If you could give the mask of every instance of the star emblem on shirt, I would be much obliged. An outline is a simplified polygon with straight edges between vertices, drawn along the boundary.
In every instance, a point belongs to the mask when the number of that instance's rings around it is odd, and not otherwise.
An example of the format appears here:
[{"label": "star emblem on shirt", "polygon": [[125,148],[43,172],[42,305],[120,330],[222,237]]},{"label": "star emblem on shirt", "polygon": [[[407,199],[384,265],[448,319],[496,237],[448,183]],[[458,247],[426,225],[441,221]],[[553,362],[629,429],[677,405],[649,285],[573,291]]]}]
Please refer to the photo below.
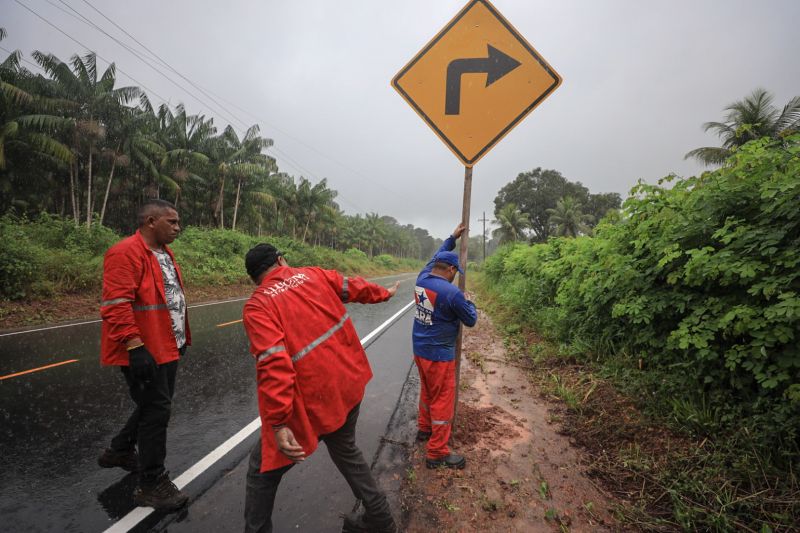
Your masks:
[{"label": "star emblem on shirt", "polygon": [[417,292],[418,302],[419,304],[423,304],[425,300],[427,300],[426,296],[425,295],[424,290],[423,290],[418,293]]}]

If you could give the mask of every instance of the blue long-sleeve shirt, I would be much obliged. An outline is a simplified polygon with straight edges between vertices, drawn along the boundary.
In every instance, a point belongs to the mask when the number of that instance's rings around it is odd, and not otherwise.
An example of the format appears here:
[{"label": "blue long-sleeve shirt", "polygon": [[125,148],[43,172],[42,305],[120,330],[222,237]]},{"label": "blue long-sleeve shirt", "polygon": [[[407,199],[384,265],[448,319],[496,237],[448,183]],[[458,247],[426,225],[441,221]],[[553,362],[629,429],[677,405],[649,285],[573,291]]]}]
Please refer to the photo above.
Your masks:
[{"label": "blue long-sleeve shirt", "polygon": [[[477,320],[477,312],[474,304],[465,298],[464,294],[455,286],[444,278],[430,274],[436,260],[432,258],[418,276],[415,289],[416,314],[413,326],[412,340],[414,355],[433,361],[449,361],[455,358],[455,343],[461,322],[470,327],[474,326]],[[454,250],[456,238],[449,236],[436,253]]]}]

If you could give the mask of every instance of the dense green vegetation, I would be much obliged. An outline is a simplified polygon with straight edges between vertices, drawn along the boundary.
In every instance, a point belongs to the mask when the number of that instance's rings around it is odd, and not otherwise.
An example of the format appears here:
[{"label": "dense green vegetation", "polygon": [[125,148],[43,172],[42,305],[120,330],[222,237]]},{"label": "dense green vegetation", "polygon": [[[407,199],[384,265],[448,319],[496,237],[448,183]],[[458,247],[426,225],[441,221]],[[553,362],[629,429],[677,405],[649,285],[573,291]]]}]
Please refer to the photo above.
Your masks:
[{"label": "dense green vegetation", "polygon": [[[84,225],[77,226],[71,221],[44,214],[34,220],[18,219],[8,215],[0,217],[0,241],[3,245],[0,255],[0,299],[24,299],[53,297],[61,294],[91,290],[99,293],[102,276],[103,253],[121,237],[106,227],[96,224],[88,228]],[[410,271],[420,269],[420,261],[412,259],[397,259],[386,254],[371,257],[355,248],[343,252],[324,247],[314,246],[286,237],[260,238],[231,230],[188,228],[172,245],[188,286],[195,287],[249,282],[244,267],[244,254],[255,244],[268,240],[285,252],[288,261],[295,266],[313,265],[336,269],[346,273],[368,274],[395,271]]]},{"label": "dense green vegetation", "polygon": [[[0,66],[0,212],[33,218],[44,212],[90,227],[100,223],[123,235],[134,231],[136,209],[148,198],[162,198],[177,204],[184,225],[237,230],[254,235],[277,235],[310,244],[327,246],[342,251],[355,247],[371,257],[383,254],[427,260],[439,244],[426,230],[398,223],[395,219],[375,213],[345,215],[335,201],[337,192],[323,179],[316,183],[281,172],[268,152],[273,140],[261,136],[258,124],[240,132],[230,125],[219,129],[209,117],[189,113],[183,105],[154,107],[140,87],[117,87],[114,63],[102,70],[94,53],[73,56],[67,63],[51,54],[35,51],[32,58],[46,75],[35,74],[23,66],[24,59],[19,51],[10,54]],[[0,27],[0,40],[6,35]]]},{"label": "dense green vegetation", "polygon": [[0,240],[3,244],[0,254],[0,299],[13,299],[44,298],[63,293],[70,293],[99,288],[101,279],[103,253],[120,238],[105,226],[97,225],[87,228],[51,215],[43,215],[34,221],[22,220],[7,215],[0,218]]},{"label": "dense green vegetation", "polygon": [[588,234],[597,222],[610,210],[620,208],[621,198],[618,193],[606,193],[592,194],[582,183],[569,181],[557,170],[537,168],[530,171],[521,173],[511,182],[500,189],[494,200],[495,208],[495,224],[499,225],[494,234],[502,243],[528,239],[532,242],[546,242],[551,235],[567,235]]},{"label": "dense green vegetation", "polygon": [[668,177],[657,185],[638,184],[619,212],[613,212],[595,228],[593,236],[554,239],[535,245],[514,244],[502,248],[483,265],[488,284],[517,320],[516,326],[529,326],[560,345],[563,354],[597,367],[640,402],[645,411],[689,434],[711,441],[706,458],[675,465],[662,481],[674,507],[673,522],[689,530],[741,530],[743,524],[754,531],[785,530],[800,523],[798,468],[800,452],[800,134],[779,138],[761,138],[734,150],[720,169],[687,179]]}]

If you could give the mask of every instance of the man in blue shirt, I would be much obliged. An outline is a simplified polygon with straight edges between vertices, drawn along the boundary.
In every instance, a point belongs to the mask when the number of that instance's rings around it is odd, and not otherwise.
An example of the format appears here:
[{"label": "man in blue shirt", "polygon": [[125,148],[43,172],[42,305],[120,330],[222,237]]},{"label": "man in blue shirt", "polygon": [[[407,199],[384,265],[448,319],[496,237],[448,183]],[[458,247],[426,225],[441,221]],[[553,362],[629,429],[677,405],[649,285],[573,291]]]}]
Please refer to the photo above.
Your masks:
[{"label": "man in blue shirt", "polygon": [[464,468],[466,461],[464,457],[450,452],[448,442],[450,438],[456,389],[455,376],[455,343],[462,323],[469,327],[474,326],[477,320],[476,307],[452,282],[458,272],[464,275],[457,254],[453,252],[456,241],[466,229],[464,224],[459,224],[418,276],[415,289],[416,315],[413,327],[413,342],[414,358],[420,374],[420,393],[417,440],[428,440],[426,462],[428,469],[443,466],[454,468]]}]

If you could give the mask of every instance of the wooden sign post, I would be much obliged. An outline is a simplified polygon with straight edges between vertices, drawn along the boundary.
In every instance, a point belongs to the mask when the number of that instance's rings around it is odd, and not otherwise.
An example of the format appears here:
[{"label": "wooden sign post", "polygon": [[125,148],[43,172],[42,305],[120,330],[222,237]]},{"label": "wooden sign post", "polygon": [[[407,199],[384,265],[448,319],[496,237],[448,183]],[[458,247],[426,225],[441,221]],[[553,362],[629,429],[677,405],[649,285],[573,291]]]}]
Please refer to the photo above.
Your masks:
[{"label": "wooden sign post", "polygon": [[[460,238],[459,262],[462,267],[463,274],[459,275],[459,288],[463,293],[466,289],[466,279],[468,255],[470,210],[471,202],[472,174],[472,167],[465,167],[463,200],[462,211],[462,222],[466,227]],[[454,413],[452,423],[454,427],[458,407],[462,346],[463,326],[461,326],[457,337],[455,359],[456,359],[455,394]]]},{"label": "wooden sign post", "polygon": [[[459,278],[459,288],[463,291],[466,285],[466,274],[472,177],[472,166],[561,84],[561,78],[541,56],[497,10],[488,0],[470,0],[464,8],[419,52],[394,77],[391,84],[465,166],[464,191],[462,221],[466,228],[461,237],[459,260],[464,272]],[[459,332],[456,348],[456,406],[460,374],[461,337]]]}]

